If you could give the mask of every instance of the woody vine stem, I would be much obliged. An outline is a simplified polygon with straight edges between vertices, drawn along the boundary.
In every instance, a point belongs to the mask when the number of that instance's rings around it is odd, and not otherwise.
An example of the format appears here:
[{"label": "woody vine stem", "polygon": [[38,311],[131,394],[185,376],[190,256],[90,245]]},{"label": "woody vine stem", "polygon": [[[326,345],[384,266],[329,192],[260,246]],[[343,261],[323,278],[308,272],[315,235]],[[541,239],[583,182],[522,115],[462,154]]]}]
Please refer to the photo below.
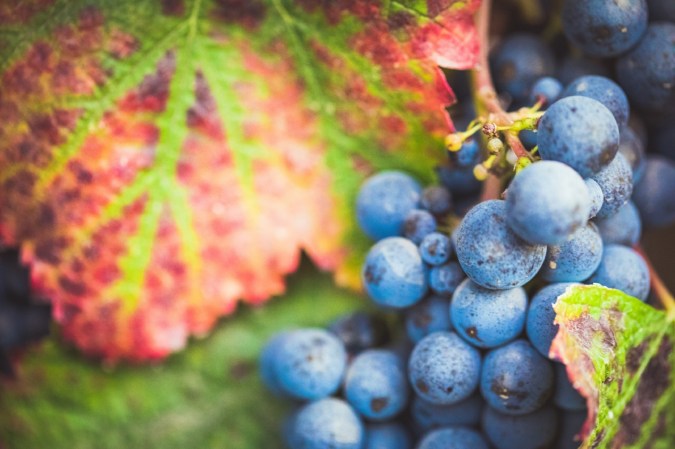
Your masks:
[{"label": "woody vine stem", "polygon": [[[507,177],[492,169],[495,164],[508,165],[505,159],[506,147],[510,148],[518,159],[513,171],[523,168],[536,159],[536,148],[530,153],[523,145],[518,136],[519,131],[526,129],[535,129],[539,118],[544,114],[540,109],[542,105],[541,100],[529,108],[523,108],[515,112],[507,112],[501,105],[491,76],[488,57],[489,51],[489,30],[491,7],[491,0],[483,0],[476,17],[476,23],[480,49],[477,63],[472,72],[472,88],[475,106],[478,118],[468,126],[467,131],[450,134],[446,139],[446,146],[451,151],[458,151],[463,141],[480,129],[489,138],[494,138],[500,133],[506,145],[501,152],[492,154],[483,164],[486,176],[484,180],[481,200],[495,199],[500,197],[503,181]],[[670,316],[675,319],[675,298],[666,286],[654,268],[649,258],[638,244],[634,248],[642,255],[649,269],[652,291]]]}]

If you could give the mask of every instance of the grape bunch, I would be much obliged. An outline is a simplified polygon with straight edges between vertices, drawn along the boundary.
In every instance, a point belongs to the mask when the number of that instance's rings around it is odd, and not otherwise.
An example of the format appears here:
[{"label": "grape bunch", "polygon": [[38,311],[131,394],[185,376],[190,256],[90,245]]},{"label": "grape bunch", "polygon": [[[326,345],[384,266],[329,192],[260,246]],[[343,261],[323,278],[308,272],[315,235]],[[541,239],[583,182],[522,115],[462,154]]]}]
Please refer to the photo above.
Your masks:
[{"label": "grape bunch", "polygon": [[11,355],[17,350],[29,343],[37,341],[48,335],[51,322],[51,306],[46,302],[32,297],[30,290],[29,270],[19,262],[18,250],[10,249],[0,249],[0,374],[10,377],[13,373],[13,366],[11,362]]},{"label": "grape bunch", "polygon": [[[263,382],[277,395],[295,400],[297,407],[284,424],[283,435],[288,448],[397,449],[572,449],[579,446],[577,436],[587,416],[586,404],[550,348],[557,332],[553,305],[571,286],[595,283],[620,290],[643,301],[650,300],[650,270],[640,251],[636,250],[644,226],[666,226],[675,222],[675,132],[661,126],[675,116],[675,22],[669,0],[614,2],[599,0],[566,0],[561,15],[567,41],[560,50],[531,33],[511,33],[494,49],[489,65],[501,102],[507,105],[504,114],[481,113],[458,91],[459,105],[451,112],[459,130],[446,138],[448,161],[437,169],[440,184],[424,187],[404,171],[384,171],[367,178],[356,198],[356,218],[363,232],[374,241],[362,266],[363,289],[378,308],[376,313],[358,312],[339,319],[326,328],[288,330],[270,340],[260,358]],[[649,23],[650,9],[664,11]],[[612,80],[609,65],[614,65],[617,76]],[[657,143],[649,148],[647,135]]]}]

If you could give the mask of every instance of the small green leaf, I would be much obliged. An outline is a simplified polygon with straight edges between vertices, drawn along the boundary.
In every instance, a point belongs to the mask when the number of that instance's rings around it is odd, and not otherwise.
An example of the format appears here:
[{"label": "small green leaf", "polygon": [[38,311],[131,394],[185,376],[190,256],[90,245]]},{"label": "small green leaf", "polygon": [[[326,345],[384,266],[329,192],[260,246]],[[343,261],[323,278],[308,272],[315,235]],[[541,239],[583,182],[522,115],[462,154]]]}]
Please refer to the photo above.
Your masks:
[{"label": "small green leaf", "polygon": [[552,351],[562,358],[575,385],[589,400],[590,432],[581,447],[596,449],[672,449],[675,444],[675,389],[672,384],[675,371],[675,357],[673,350],[675,339],[675,327],[673,317],[619,291],[597,285],[572,287],[554,305],[560,330],[554,341]]}]

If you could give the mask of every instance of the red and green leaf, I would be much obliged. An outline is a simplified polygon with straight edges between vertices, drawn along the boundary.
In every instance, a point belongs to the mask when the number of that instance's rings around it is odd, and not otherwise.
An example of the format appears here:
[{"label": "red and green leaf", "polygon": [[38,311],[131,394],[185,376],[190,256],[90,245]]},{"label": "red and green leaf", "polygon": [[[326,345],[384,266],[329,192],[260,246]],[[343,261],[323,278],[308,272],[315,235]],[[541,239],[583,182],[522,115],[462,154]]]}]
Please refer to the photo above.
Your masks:
[{"label": "red and green leaf", "polygon": [[669,315],[619,291],[596,285],[570,288],[555,304],[556,320],[560,327],[552,349],[568,366],[568,371],[575,384],[589,400],[589,419],[585,427],[586,437],[581,448],[606,449],[671,449],[675,440],[675,387],[672,380],[675,375],[675,315]]},{"label": "red and green leaf", "polygon": [[35,286],[52,300],[65,337],[87,353],[110,360],[159,358],[182,347],[190,335],[207,333],[218,317],[230,313],[240,299],[256,304],[284,290],[284,276],[295,270],[303,249],[321,269],[336,270],[339,282],[354,284],[357,260],[367,242],[353,229],[353,197],[364,174],[386,167],[404,168],[427,180],[441,153],[440,139],[452,127],[444,109],[454,99],[437,65],[464,69],[474,65],[477,45],[472,16],[480,0],[316,1],[300,0],[207,0],[117,1],[15,0],[0,5],[0,234],[4,243],[21,245],[24,259],[32,265]]}]

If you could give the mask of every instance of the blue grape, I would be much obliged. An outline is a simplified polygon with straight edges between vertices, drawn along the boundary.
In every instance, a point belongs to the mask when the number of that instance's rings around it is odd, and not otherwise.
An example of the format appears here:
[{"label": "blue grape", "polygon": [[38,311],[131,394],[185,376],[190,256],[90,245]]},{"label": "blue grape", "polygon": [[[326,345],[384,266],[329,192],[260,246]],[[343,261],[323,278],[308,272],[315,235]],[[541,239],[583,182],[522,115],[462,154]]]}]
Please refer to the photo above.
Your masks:
[{"label": "blue grape", "polygon": [[415,245],[409,240],[399,237],[389,237],[378,242],[369,250],[362,272],[362,277],[365,289],[369,296],[377,303],[384,306],[399,308],[407,307],[419,301],[425,294],[428,288],[427,281],[427,271]]},{"label": "blue grape", "polygon": [[559,100],[548,108],[540,120],[537,133],[538,137],[539,152],[544,160],[553,160],[565,163],[578,172],[584,178],[589,177],[606,167],[614,158],[618,150],[620,136],[618,126],[610,110],[599,102],[591,98],[580,96],[570,96]]},{"label": "blue grape", "polygon": [[366,435],[365,444],[363,449],[413,449],[412,439],[408,431],[401,424],[394,422],[388,422],[390,423],[368,424],[366,427]]},{"label": "blue grape", "polygon": [[489,449],[487,444],[481,435],[474,430],[457,426],[437,429],[430,432],[422,438],[416,449]]},{"label": "blue grape", "polygon": [[675,223],[675,172],[675,162],[660,156],[649,156],[646,162],[645,171],[641,180],[636,184],[633,199],[639,211],[643,223],[649,227],[663,227]]},{"label": "blue grape", "polygon": [[453,404],[469,397],[475,390],[478,384],[481,367],[481,356],[478,350],[462,340],[457,334],[450,332],[436,332],[422,339],[415,347],[409,359],[408,371],[410,381],[417,395],[430,402],[437,404]]},{"label": "blue grape", "polygon": [[333,398],[326,398],[308,404],[301,408],[293,417],[288,426],[287,439],[291,449],[362,449],[365,437],[365,432],[362,422],[350,406],[341,400]]},{"label": "blue grape", "polygon": [[292,330],[275,345],[276,353],[273,364],[273,371],[279,385],[283,391],[294,398],[311,400],[323,398],[334,393],[341,384],[346,366],[347,355],[343,345],[334,335],[322,329],[310,329]]},{"label": "blue grape", "polygon": [[524,146],[529,150],[532,150],[537,144],[537,134],[535,131],[526,129],[519,132],[519,137]]},{"label": "blue grape", "polygon": [[450,306],[450,314],[453,327],[460,336],[473,345],[480,348],[493,348],[504,344],[518,337],[524,328],[528,303],[525,291],[520,287],[504,290],[488,290],[467,279],[458,287],[453,296]]},{"label": "blue grape", "polygon": [[548,247],[545,261],[540,272],[543,278],[550,282],[580,282],[585,280],[593,274],[599,265],[603,254],[603,241],[597,228],[593,223],[588,223],[578,229],[563,244]]},{"label": "blue grape", "polygon": [[650,281],[648,268],[642,257],[632,249],[621,245],[606,245],[604,251],[603,258],[598,268],[588,281],[590,283],[597,283],[610,288],[618,289],[629,295],[639,299],[645,301],[649,293],[650,285]]},{"label": "blue grape", "polygon": [[472,195],[480,191],[482,183],[476,179],[473,173],[473,167],[451,167],[443,165],[437,168],[437,173],[441,182],[453,195],[462,196]]},{"label": "blue grape", "polygon": [[460,265],[466,274],[476,283],[487,288],[504,289],[522,286],[534,277],[544,261],[546,250],[545,245],[532,245],[523,240],[510,230],[507,224],[506,202],[501,200],[488,200],[477,205],[466,214],[458,229],[455,248]]},{"label": "blue grape", "polygon": [[460,265],[456,262],[449,262],[440,266],[432,267],[429,273],[429,285],[431,289],[435,294],[448,297],[452,295],[457,287],[463,280],[465,276]]},{"label": "blue grape", "polygon": [[421,256],[424,261],[425,262],[431,265],[441,265],[447,262],[452,254],[452,245],[450,239],[445,235],[438,232],[433,232],[426,235],[419,246]]},{"label": "blue grape", "polygon": [[496,449],[539,449],[547,447],[554,441],[557,432],[558,422],[555,409],[550,406],[546,406],[528,415],[514,416],[501,413],[489,407],[485,408],[482,420],[483,431]]},{"label": "blue grape", "polygon": [[369,178],[361,187],[357,197],[357,218],[359,225],[366,235],[375,240],[379,240],[386,237],[402,235],[404,220],[408,213],[419,205],[421,188],[417,182],[407,174],[396,171],[383,171]]},{"label": "blue grape", "polygon": [[425,236],[435,231],[437,224],[435,219],[432,214],[424,210],[415,209],[409,212],[404,221],[404,236],[417,245],[419,245]]},{"label": "blue grape", "polygon": [[545,105],[550,105],[556,101],[560,96],[563,90],[562,83],[553,77],[547,76],[548,77],[543,77],[537,80],[532,87],[530,95],[530,101],[534,103],[538,101],[541,97],[543,99]]},{"label": "blue grape", "polygon": [[562,97],[566,97],[578,95],[590,98],[596,100],[608,108],[613,115],[620,129],[627,126],[630,109],[628,99],[626,95],[619,85],[607,77],[594,75],[586,75],[575,80],[565,88]]},{"label": "blue grape", "polygon": [[357,356],[351,363],[346,373],[344,385],[344,391],[345,397],[353,408],[364,417],[373,420],[385,420],[393,417],[401,412],[407,403],[409,393],[405,369],[403,362],[394,352],[383,350],[366,350]]},{"label": "blue grape", "polygon": [[442,217],[450,213],[452,208],[452,197],[449,191],[444,186],[430,186],[423,190],[420,203],[421,207],[436,217]]},{"label": "blue grape", "polygon": [[579,57],[574,55],[570,55],[564,59],[557,69],[556,75],[557,77],[563,85],[567,85],[579,77],[587,75],[595,75],[608,77],[611,76],[611,72],[603,61],[594,59],[587,57]]},{"label": "blue grape", "polygon": [[481,148],[477,140],[473,138],[467,138],[458,151],[449,151],[448,154],[450,160],[455,166],[465,168],[472,168],[481,161],[482,154],[481,153]]},{"label": "blue grape", "polygon": [[586,401],[582,395],[574,388],[569,379],[565,365],[560,363],[554,363],[556,380],[555,383],[554,404],[558,407],[568,411],[581,411],[586,409]]},{"label": "blue grape", "polygon": [[551,362],[540,355],[528,341],[520,339],[512,342],[502,347],[490,350],[485,357],[481,374],[480,389],[482,395],[490,407],[503,413],[514,415],[522,415],[530,413],[542,407],[552,394],[554,383],[554,374]]},{"label": "blue grape", "polygon": [[547,286],[538,291],[532,299],[528,310],[526,324],[526,333],[531,343],[543,356],[548,357],[550,352],[551,344],[558,330],[558,325],[554,325],[555,313],[553,306],[559,296],[563,294],[568,287],[579,284],[571,283],[555,283]]},{"label": "blue grape", "polygon": [[620,137],[619,152],[624,156],[632,169],[633,177],[633,182],[637,183],[643,174],[645,167],[645,153],[643,142],[634,130],[628,126],[621,129]]},{"label": "blue grape", "polygon": [[675,49],[672,43],[675,39],[675,23],[657,22],[649,25],[643,38],[637,46],[617,60],[616,65],[617,79],[633,104],[642,109],[660,110],[671,107],[675,101]]},{"label": "blue grape", "polygon": [[594,175],[592,179],[598,183],[603,193],[603,205],[596,217],[605,218],[614,214],[624,205],[629,201],[633,190],[632,169],[622,153],[618,153],[610,164],[598,173]]},{"label": "blue grape", "polygon": [[636,44],[644,34],[647,27],[648,14],[645,0],[635,0],[627,2],[615,2],[603,0],[565,0],[562,15],[563,30],[568,39],[583,50],[588,55],[606,58],[616,56],[628,50]]},{"label": "blue grape", "polygon": [[274,394],[280,396],[284,395],[285,393],[278,380],[275,367],[278,352],[282,345],[289,332],[280,332],[272,337],[266,344],[261,353],[259,360],[259,372],[264,385]]},{"label": "blue grape", "polygon": [[555,449],[578,449],[581,444],[581,439],[576,437],[581,431],[583,425],[587,417],[587,410],[582,411],[567,411],[563,413],[560,426],[560,431],[557,438]]},{"label": "blue grape", "polygon": [[411,341],[416,343],[426,336],[434,332],[441,331],[448,331],[452,329],[449,313],[449,299],[439,296],[433,295],[416,304],[406,311],[405,316],[405,326],[407,334]]},{"label": "blue grape", "polygon": [[504,39],[491,55],[490,64],[496,86],[499,92],[507,93],[517,102],[526,101],[533,83],[539,78],[552,74],[554,67],[554,58],[552,52],[542,41],[539,37],[529,34],[515,34]]},{"label": "blue grape", "polygon": [[508,188],[506,201],[508,225],[521,238],[533,244],[552,245],[561,244],[578,229],[586,223],[590,214],[591,204],[588,189],[581,176],[568,166],[562,163],[553,161],[540,161],[525,168],[516,175]]},{"label": "blue grape", "polygon": [[416,430],[422,433],[441,427],[452,426],[476,426],[480,423],[481,415],[484,406],[484,402],[480,393],[475,393],[466,399],[454,404],[446,405],[439,405],[426,401],[418,396],[414,396],[411,407],[411,414]]},{"label": "blue grape", "polygon": [[628,246],[632,246],[638,242],[640,238],[642,225],[639,213],[634,203],[629,201],[617,211],[617,213],[609,217],[596,219],[595,222],[605,245],[612,244],[620,244]]},{"label": "blue grape", "polygon": [[591,209],[589,214],[589,218],[595,217],[602,207],[604,200],[603,192],[599,185],[592,179],[588,178],[584,180],[584,181],[588,189],[590,201],[591,201]]},{"label": "blue grape", "polygon": [[334,321],[329,325],[328,330],[337,336],[350,354],[355,354],[367,349],[379,346],[387,342],[389,338],[389,332],[386,323],[381,317],[371,314],[363,312],[355,312],[340,317]]}]

